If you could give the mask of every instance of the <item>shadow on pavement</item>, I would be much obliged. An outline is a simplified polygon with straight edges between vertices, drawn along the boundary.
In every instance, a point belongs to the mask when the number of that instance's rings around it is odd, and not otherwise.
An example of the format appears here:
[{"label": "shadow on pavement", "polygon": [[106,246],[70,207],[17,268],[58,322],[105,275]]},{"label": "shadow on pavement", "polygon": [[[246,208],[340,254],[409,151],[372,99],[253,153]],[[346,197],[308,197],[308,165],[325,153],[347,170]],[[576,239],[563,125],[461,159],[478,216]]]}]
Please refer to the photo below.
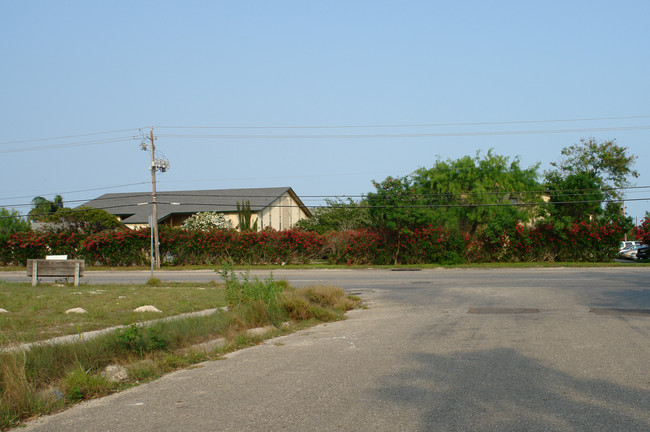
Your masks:
[{"label": "shadow on pavement", "polygon": [[[493,349],[495,350],[451,353],[443,356],[416,352],[411,356],[416,368],[382,378],[382,386],[374,391],[374,397],[399,407],[421,413],[421,430],[458,431],[615,431],[650,431],[650,390],[626,387],[603,380],[577,377],[546,366],[511,349]],[[647,388],[648,381],[638,385]]]}]

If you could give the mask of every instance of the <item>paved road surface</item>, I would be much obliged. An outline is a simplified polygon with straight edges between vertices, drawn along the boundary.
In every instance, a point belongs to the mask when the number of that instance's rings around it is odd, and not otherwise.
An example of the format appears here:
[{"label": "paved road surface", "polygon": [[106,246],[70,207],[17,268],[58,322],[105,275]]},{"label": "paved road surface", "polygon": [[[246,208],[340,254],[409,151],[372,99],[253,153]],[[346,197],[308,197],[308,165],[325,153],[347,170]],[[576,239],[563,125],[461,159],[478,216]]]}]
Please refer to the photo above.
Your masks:
[{"label": "paved road surface", "polygon": [[[23,431],[374,431],[650,431],[650,270],[643,268],[587,269],[427,270],[418,272],[364,271],[275,271],[274,276],[301,285],[317,282],[340,285],[368,300],[371,309],[350,312],[348,320],[315,327],[228,355],[225,360],[205,363],[196,368],[176,372],[147,385],[76,406],[68,411],[31,422]],[[214,274],[193,273],[193,278],[214,278]]]}]

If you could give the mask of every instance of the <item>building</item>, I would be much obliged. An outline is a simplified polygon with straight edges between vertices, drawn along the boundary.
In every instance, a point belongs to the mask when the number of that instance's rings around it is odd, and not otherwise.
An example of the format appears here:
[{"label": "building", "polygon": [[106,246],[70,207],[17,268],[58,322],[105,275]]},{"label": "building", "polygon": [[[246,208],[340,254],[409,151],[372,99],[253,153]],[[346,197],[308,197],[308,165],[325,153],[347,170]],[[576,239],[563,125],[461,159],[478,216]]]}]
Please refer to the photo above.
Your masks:
[{"label": "building", "polygon": [[[258,229],[272,228],[278,230],[291,229],[299,220],[311,217],[311,213],[290,187],[279,187],[275,188],[259,188],[156,192],[157,216],[159,225],[180,226],[184,220],[197,212],[223,212],[233,227],[237,227],[239,223],[237,204],[249,203],[252,212],[251,225],[257,221]],[[147,227],[152,213],[152,199],[150,191],[140,193],[113,193],[105,194],[82,205],[84,206],[103,209],[114,215],[127,227],[133,229]]]}]

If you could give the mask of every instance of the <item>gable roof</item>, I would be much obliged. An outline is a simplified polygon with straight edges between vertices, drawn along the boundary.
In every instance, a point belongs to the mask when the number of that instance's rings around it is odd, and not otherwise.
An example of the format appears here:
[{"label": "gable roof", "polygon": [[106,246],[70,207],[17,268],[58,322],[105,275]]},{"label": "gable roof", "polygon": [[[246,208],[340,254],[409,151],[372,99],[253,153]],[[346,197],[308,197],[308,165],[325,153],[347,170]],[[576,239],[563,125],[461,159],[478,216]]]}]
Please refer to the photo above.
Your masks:
[{"label": "gable roof", "polygon": [[[311,217],[311,213],[304,205],[290,187],[268,188],[225,189],[157,192],[157,214],[159,222],[174,214],[192,214],[200,212],[212,212],[233,213],[237,211],[237,203],[243,203],[249,201],[252,212],[259,212],[270,206],[273,202],[286,193],[293,198],[307,215]],[[82,205],[84,206],[104,209],[113,215],[120,216],[124,224],[146,224],[151,213],[151,193],[147,192],[135,193],[113,193],[105,194]]]}]

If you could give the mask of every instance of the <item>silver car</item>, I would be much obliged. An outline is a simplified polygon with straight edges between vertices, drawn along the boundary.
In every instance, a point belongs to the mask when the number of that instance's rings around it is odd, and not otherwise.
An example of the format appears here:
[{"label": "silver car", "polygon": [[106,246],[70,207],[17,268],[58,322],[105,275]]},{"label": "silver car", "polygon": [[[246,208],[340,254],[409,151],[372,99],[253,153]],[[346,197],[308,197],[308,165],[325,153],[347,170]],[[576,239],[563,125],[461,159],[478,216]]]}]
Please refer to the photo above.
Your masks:
[{"label": "silver car", "polygon": [[625,259],[637,260],[637,250],[642,247],[642,246],[639,241],[639,244],[634,244],[630,245],[619,251],[619,257]]}]

